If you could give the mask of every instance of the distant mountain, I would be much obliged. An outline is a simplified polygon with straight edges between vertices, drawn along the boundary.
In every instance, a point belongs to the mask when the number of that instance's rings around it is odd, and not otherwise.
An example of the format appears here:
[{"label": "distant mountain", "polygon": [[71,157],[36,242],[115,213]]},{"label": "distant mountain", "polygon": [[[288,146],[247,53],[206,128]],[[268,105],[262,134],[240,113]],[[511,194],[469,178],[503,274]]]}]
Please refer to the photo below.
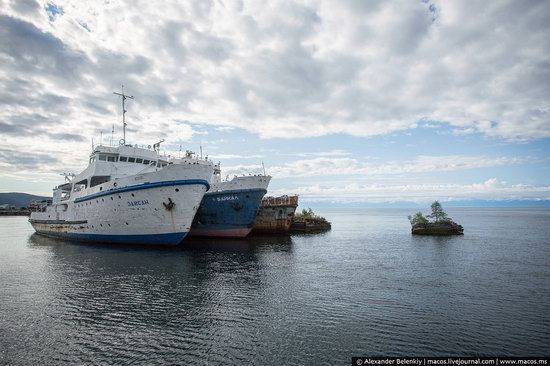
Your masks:
[{"label": "distant mountain", "polygon": [[[367,202],[340,202],[334,201],[330,202],[312,201],[308,201],[304,199],[299,201],[299,210],[310,207],[313,208],[420,208],[429,208],[431,202],[425,203],[419,203],[407,201],[391,202],[381,202],[377,203]],[[460,201],[440,201],[444,208],[459,207],[546,207],[550,207],[550,200],[462,200]]]},{"label": "distant mountain", "polygon": [[8,204],[17,207],[27,207],[30,202],[38,200],[51,199],[51,197],[40,196],[23,193],[12,192],[10,193],[0,193],[0,204]]}]

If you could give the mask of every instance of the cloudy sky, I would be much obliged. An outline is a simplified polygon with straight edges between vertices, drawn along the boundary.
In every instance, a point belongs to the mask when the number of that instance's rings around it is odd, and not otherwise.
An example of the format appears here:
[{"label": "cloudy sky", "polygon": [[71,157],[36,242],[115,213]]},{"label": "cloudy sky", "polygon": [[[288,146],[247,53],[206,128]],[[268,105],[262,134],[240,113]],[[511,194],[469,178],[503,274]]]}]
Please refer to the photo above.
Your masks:
[{"label": "cloudy sky", "polygon": [[271,194],[298,193],[309,202],[369,202],[486,199],[550,199],[550,2],[544,0],[478,1],[459,0],[345,1],[252,1],[24,0],[0,0],[0,190],[50,194],[52,186],[62,181],[61,172],[77,172],[85,167],[92,141],[110,143],[113,123],[115,142],[120,138],[120,100],[112,93],[122,86],[136,98],[128,104],[128,142],[149,145],[164,137],[167,154],[178,154],[180,149],[200,150],[222,163],[223,174],[257,173],[264,162],[267,172],[272,175]]}]

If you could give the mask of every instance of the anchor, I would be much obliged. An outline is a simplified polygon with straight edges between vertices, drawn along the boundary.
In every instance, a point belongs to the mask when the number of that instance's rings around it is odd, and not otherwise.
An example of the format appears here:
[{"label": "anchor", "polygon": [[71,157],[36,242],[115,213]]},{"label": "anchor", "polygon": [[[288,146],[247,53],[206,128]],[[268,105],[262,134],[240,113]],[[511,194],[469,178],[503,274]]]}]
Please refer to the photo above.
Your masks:
[{"label": "anchor", "polygon": [[165,203],[163,202],[164,207],[169,211],[172,210],[175,205],[175,203],[170,199],[172,198],[168,198],[168,203]]},{"label": "anchor", "polygon": [[242,205],[236,202],[232,202],[231,205],[232,208],[236,211],[240,211],[243,207]]}]

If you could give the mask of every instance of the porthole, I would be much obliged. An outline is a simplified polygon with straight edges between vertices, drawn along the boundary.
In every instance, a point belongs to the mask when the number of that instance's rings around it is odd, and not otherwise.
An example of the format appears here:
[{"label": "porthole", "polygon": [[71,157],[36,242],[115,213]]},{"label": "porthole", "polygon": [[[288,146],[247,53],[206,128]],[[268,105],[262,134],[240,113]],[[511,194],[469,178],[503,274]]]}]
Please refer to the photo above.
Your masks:
[{"label": "porthole", "polygon": [[121,197],[122,196],[118,195],[118,198],[121,199]]},{"label": "porthole", "polygon": [[135,197],[133,193],[130,195],[133,197]]},{"label": "porthole", "polygon": [[128,225],[129,225],[127,221],[125,224]]},{"label": "porthole", "polygon": [[175,191],[178,192],[179,192],[179,188],[176,188]]},{"label": "porthole", "polygon": [[110,197],[111,200],[113,200],[113,197]]}]

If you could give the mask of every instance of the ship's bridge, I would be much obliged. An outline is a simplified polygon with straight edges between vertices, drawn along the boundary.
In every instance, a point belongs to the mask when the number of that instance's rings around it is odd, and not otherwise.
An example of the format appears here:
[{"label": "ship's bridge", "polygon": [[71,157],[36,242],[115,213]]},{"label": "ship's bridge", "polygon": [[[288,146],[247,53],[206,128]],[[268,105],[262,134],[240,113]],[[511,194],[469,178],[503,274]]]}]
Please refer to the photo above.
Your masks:
[{"label": "ship's bridge", "polygon": [[115,147],[99,145],[95,147],[91,154],[88,167],[73,179],[73,191],[79,191],[88,187],[93,187],[117,178],[129,175],[150,172],[166,167],[169,163],[167,157],[160,156],[157,151],[152,150],[129,145]]},{"label": "ship's bridge", "polygon": [[165,167],[168,163],[165,158],[159,157],[157,152],[152,150],[127,145],[125,146],[114,147],[106,146],[100,146],[96,147],[90,156],[90,164],[91,164],[97,161],[111,162],[115,163],[119,162],[124,163],[131,163],[149,165],[154,162],[157,167]]}]

